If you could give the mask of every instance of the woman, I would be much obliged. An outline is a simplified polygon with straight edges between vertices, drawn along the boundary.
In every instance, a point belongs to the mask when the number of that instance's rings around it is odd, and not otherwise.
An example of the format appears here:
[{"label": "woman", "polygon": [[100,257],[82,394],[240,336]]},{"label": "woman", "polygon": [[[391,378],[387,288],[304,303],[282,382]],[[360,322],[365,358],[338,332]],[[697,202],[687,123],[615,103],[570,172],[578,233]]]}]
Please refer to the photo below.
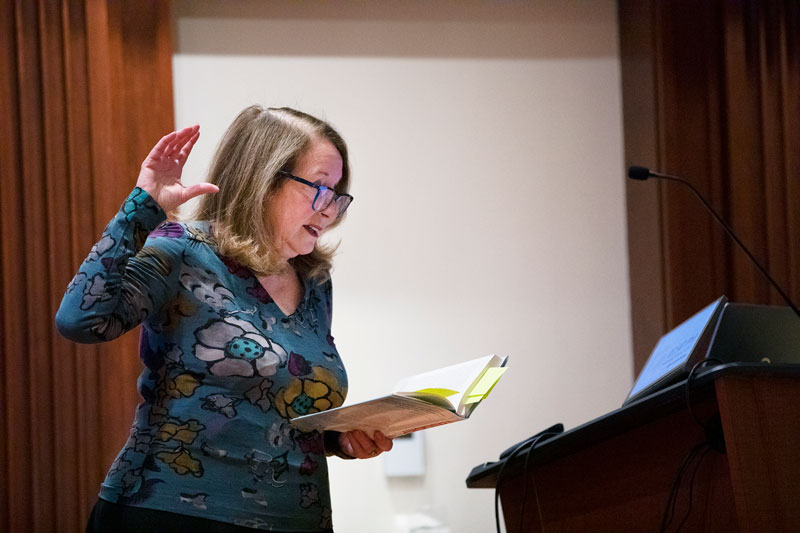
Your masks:
[{"label": "woman", "polygon": [[[340,220],[353,198],[347,194],[350,179],[346,144],[331,126],[309,115],[288,108],[266,109],[253,105],[239,114],[222,139],[209,173],[209,182],[186,187],[181,184],[181,171],[200,133],[197,125],[163,136],[143,162],[137,184],[68,287],[55,321],[61,334],[77,342],[106,342],[141,324],[140,354],[145,366],[137,384],[144,400],[137,409],[130,437],[108,472],[87,529],[91,531],[236,531],[245,527],[288,532],[331,531],[331,517],[326,455],[367,459],[391,448],[392,442],[377,432],[373,440],[360,431],[344,433],[300,433],[289,424],[290,418],[342,405],[347,387],[346,374],[331,335],[330,251],[318,244],[319,237]],[[196,223],[164,222],[166,215],[188,200],[201,195]]]}]

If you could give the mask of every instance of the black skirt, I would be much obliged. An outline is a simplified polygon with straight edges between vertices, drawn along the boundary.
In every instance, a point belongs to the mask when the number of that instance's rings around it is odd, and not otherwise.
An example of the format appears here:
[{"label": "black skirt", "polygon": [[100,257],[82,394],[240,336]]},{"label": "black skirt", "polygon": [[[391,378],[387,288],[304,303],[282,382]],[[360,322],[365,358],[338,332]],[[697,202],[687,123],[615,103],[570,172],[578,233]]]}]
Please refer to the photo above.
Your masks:
[{"label": "black skirt", "polygon": [[[170,533],[252,533],[258,530],[228,523],[181,514],[117,504],[98,498],[89,518],[86,529],[86,533],[136,533],[149,532]],[[332,529],[308,533],[333,533]]]}]

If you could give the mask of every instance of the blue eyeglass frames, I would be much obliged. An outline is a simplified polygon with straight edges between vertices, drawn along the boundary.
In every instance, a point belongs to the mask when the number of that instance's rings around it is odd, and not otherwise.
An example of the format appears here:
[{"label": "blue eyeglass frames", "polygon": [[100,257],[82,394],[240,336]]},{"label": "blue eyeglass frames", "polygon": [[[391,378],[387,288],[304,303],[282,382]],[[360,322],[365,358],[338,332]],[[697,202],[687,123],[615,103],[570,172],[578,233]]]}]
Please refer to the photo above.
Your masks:
[{"label": "blue eyeglass frames", "polygon": [[348,194],[339,194],[334,190],[326,186],[315,184],[292,174],[282,170],[277,173],[287,178],[316,189],[316,193],[312,205],[312,209],[318,212],[323,211],[329,207],[331,203],[335,203],[337,210],[337,217],[342,216],[348,208],[354,198]]}]

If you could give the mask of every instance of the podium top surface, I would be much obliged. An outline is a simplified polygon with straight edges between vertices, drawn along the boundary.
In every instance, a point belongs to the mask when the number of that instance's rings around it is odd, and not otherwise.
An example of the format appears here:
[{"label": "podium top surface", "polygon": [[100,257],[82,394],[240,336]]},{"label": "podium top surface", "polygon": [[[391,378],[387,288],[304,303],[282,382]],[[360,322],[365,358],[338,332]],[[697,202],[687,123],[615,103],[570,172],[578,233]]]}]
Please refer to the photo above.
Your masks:
[{"label": "podium top surface", "polygon": [[[537,444],[528,459],[531,466],[544,463],[570,454],[607,439],[611,438],[656,419],[686,408],[686,380],[682,380],[662,390],[632,402],[604,415]],[[724,376],[800,377],[800,364],[771,364],[734,362],[701,369],[692,377],[690,388],[692,402],[700,402],[715,395],[713,383]],[[466,480],[467,488],[495,488],[496,480],[504,461],[499,460],[484,463],[473,468]],[[503,478],[511,474],[524,463],[530,447],[526,445],[518,450],[503,471]]]}]

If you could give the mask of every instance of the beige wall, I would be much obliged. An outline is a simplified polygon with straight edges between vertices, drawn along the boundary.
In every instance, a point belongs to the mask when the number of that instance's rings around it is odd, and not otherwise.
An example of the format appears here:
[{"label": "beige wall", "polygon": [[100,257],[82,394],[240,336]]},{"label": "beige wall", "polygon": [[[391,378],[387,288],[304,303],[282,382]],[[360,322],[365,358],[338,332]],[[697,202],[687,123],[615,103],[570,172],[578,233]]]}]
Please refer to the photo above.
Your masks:
[{"label": "beige wall", "polygon": [[470,421],[425,431],[427,470],[423,478],[395,479],[384,477],[381,461],[330,461],[337,532],[393,532],[393,518],[431,506],[456,533],[493,531],[493,493],[465,488],[464,479],[474,465],[493,459],[507,446],[558,421],[571,428],[619,406],[632,381],[619,69],[615,1],[517,2],[203,2],[177,0],[174,72],[176,125],[200,122],[203,134],[186,169],[192,179],[201,179],[220,134],[240,109],[252,103],[293,106],[330,120],[346,138],[352,151],[354,205],[335,237],[343,239],[334,274],[335,295],[334,334],[351,378],[348,403],[385,393],[400,377],[493,352],[510,355],[510,371]]}]

